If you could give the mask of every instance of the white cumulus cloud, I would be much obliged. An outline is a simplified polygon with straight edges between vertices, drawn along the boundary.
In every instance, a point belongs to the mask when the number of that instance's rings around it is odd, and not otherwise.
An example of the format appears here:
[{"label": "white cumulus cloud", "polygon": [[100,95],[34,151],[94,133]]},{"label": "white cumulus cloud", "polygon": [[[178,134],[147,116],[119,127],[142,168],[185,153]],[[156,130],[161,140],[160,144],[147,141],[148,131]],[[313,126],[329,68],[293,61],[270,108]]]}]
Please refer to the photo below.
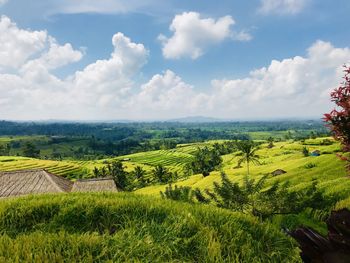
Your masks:
[{"label": "white cumulus cloud", "polygon": [[296,14],[302,11],[305,7],[308,1],[309,0],[261,0],[261,5],[259,11],[264,14]]},{"label": "white cumulus cloud", "polygon": [[45,48],[47,41],[47,31],[34,31],[19,29],[9,18],[5,16],[1,16],[0,21],[0,69],[3,67],[8,67],[17,68],[23,64],[27,59],[41,51]]},{"label": "white cumulus cloud", "polygon": [[[8,17],[2,17],[0,37],[6,41],[0,43],[5,48],[8,44],[18,50],[18,54],[9,49],[9,53],[2,53],[0,76],[0,119],[147,119],[172,118],[191,115],[203,115],[230,118],[304,117],[311,116],[320,116],[331,108],[329,93],[331,89],[337,87],[342,78],[342,65],[350,60],[350,49],[334,47],[331,43],[319,40],[313,43],[307,50],[305,56],[297,56],[280,60],[272,60],[267,66],[251,71],[245,78],[233,78],[211,80],[211,89],[205,91],[187,82],[170,69],[160,74],[156,74],[143,84],[136,83],[135,79],[139,75],[149,56],[149,51],[141,44],[136,43],[121,33],[116,33],[112,38],[113,50],[108,58],[98,60],[73,73],[64,79],[55,75],[55,69],[79,61],[84,53],[76,49],[69,43],[61,45],[45,31],[35,31],[27,29],[19,29]],[[27,37],[30,41],[15,37],[14,32]],[[12,63],[15,59],[22,63]]]},{"label": "white cumulus cloud", "polygon": [[[19,48],[20,53],[4,53],[3,57],[8,58],[0,74],[0,90],[2,97],[0,104],[1,118],[24,119],[66,118],[102,118],[101,109],[109,109],[112,113],[115,108],[121,107],[121,99],[126,97],[133,83],[132,78],[146,62],[148,56],[148,52],[143,45],[134,43],[121,33],[115,34],[112,39],[114,49],[109,59],[102,59],[88,65],[83,69],[64,79],[57,77],[51,70],[80,60],[83,55],[81,51],[73,49],[70,43],[59,45],[55,39],[43,31],[43,41],[31,41],[32,46],[25,40],[27,52],[22,52],[23,37],[17,38],[13,37],[14,32],[19,33],[23,36],[37,36],[37,31],[19,29],[9,18],[3,16],[2,20],[6,26],[2,29],[0,37],[6,41],[0,44],[6,46],[10,44],[14,49]],[[12,59],[17,59],[18,63],[10,64]]]},{"label": "white cumulus cloud", "polygon": [[[226,16],[219,18],[216,20],[212,18],[202,18],[200,14],[195,12],[186,12],[175,16],[170,26],[170,30],[174,34],[169,38],[163,35],[158,37],[163,46],[162,50],[165,58],[170,59],[176,59],[184,57],[191,57],[193,60],[199,57],[211,46],[217,44],[232,36],[231,26],[235,24],[235,22],[231,16]],[[242,36],[246,39],[248,37]]]},{"label": "white cumulus cloud", "polygon": [[147,117],[157,118],[164,118],[175,117],[181,115],[185,115],[197,112],[200,108],[205,107],[208,96],[202,93],[195,91],[194,87],[184,82],[180,77],[170,70],[166,70],[163,74],[156,74],[146,83],[142,85],[140,90],[137,94],[131,101],[130,108],[135,107],[140,113],[145,112],[152,114]]},{"label": "white cumulus cloud", "polygon": [[285,59],[281,61],[273,60],[270,65],[251,72],[249,77],[241,79],[223,80],[213,80],[212,84],[214,88],[214,92],[212,96],[212,103],[217,105],[218,101],[221,105],[227,105],[227,109],[234,112],[241,113],[251,117],[262,117],[267,116],[271,117],[276,115],[289,117],[298,116],[317,116],[328,110],[330,106],[329,97],[329,92],[338,85],[341,80],[342,72],[342,65],[350,60],[350,48],[335,48],[331,43],[322,41],[316,41],[308,50],[306,57],[297,56],[293,58]]}]

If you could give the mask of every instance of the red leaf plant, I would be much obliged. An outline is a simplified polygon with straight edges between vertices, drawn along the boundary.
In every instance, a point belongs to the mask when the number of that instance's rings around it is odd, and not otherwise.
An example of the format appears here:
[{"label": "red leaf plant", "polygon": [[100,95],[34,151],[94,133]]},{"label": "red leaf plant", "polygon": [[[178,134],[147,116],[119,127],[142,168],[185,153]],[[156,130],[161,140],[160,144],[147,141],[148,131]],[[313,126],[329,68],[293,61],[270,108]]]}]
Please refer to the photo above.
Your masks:
[{"label": "red leaf plant", "polygon": [[[334,90],[331,94],[331,101],[336,104],[336,108],[329,113],[324,115],[323,121],[327,122],[327,126],[330,128],[335,139],[339,141],[342,145],[342,149],[344,153],[350,153],[350,66],[344,65],[344,80],[339,87]],[[341,159],[347,162],[346,168],[350,171],[350,160],[349,156],[342,155],[338,155]]]}]

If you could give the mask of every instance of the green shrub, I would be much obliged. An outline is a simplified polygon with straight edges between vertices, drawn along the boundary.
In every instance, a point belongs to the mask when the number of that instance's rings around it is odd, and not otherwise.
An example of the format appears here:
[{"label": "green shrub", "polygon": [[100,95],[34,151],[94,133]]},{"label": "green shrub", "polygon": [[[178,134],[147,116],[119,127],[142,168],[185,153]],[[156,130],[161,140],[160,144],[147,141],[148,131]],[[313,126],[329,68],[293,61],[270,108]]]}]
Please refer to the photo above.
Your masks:
[{"label": "green shrub", "polygon": [[311,169],[315,167],[316,167],[318,166],[314,163],[307,163],[304,167],[307,169]]},{"label": "green shrub", "polygon": [[160,192],[162,198],[167,199],[178,201],[188,202],[190,203],[192,202],[192,198],[191,187],[186,186],[182,186],[178,187],[176,184],[174,188],[173,187],[170,183],[169,186],[166,187],[165,192]]}]

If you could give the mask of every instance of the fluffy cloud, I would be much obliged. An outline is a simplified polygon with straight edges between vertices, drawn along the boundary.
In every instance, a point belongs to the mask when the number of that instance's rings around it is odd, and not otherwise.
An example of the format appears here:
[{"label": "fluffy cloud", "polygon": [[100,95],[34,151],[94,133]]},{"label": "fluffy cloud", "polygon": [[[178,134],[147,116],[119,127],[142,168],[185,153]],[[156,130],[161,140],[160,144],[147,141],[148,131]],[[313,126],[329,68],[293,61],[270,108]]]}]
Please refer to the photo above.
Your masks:
[{"label": "fluffy cloud", "polygon": [[159,35],[159,39],[162,43],[163,47],[162,51],[165,58],[170,59],[177,59],[183,57],[190,57],[193,59],[200,57],[205,51],[209,47],[215,44],[217,44],[232,36],[231,26],[235,24],[235,22],[231,16],[225,16],[216,20],[211,18],[202,18],[199,13],[193,12],[185,12],[179,15],[176,15],[171,24],[170,29],[174,34],[169,38],[163,35]]},{"label": "fluffy cloud", "polygon": [[148,52],[142,44],[135,44],[121,33],[118,33],[113,36],[112,41],[114,48],[114,50],[108,60],[99,60],[85,67],[84,70],[76,72],[73,80],[74,88],[74,92],[77,97],[83,104],[96,105],[101,107],[110,106],[114,107],[122,102],[125,98],[132,86],[132,77],[139,72],[141,68],[146,62],[148,56]]},{"label": "fluffy cloud", "polygon": [[79,61],[82,57],[83,55],[81,51],[75,50],[73,48],[71,44],[67,43],[63,45],[59,45],[56,41],[55,39],[51,38],[50,41],[49,50],[41,55],[42,56],[37,59],[33,60],[31,60],[29,64],[39,64],[44,67],[48,69],[55,69],[66,65],[72,63]]},{"label": "fluffy cloud", "polygon": [[145,0],[141,1],[137,0],[130,0],[126,1],[120,0],[101,0],[97,1],[93,0],[81,0],[77,1],[65,0],[55,1],[54,8],[51,12],[60,13],[101,13],[105,14],[133,12],[142,10],[146,8],[149,8],[156,4],[156,0]]},{"label": "fluffy cloud", "polygon": [[145,111],[152,114],[147,117],[157,118],[165,118],[174,117],[196,113],[197,111],[206,106],[206,102],[208,101],[208,95],[202,93],[196,92],[192,86],[186,83],[178,76],[173,72],[168,70],[161,74],[155,74],[148,82],[141,86],[141,90],[131,101],[129,105],[130,108],[135,108],[140,113]]},{"label": "fluffy cloud", "polygon": [[1,16],[0,21],[0,69],[3,67],[8,67],[17,68],[25,62],[29,58],[45,48],[47,41],[47,33],[44,31],[32,31],[19,29],[9,18],[5,16]]},{"label": "fluffy cloud", "polygon": [[[141,86],[134,82],[147,60],[149,53],[143,45],[135,43],[121,33],[115,34],[112,39],[113,50],[109,58],[98,60],[75,72],[66,78],[59,78],[54,73],[55,69],[80,60],[83,55],[82,51],[74,49],[70,43],[61,45],[51,36],[44,31],[21,30],[7,18],[3,17],[0,24],[3,26],[0,37],[6,41],[1,43],[5,47],[7,43],[18,49],[20,53],[3,53],[2,68],[0,72],[0,119],[129,119],[148,119],[171,118],[189,115],[203,115],[227,118],[254,118],[319,116],[330,109],[329,94],[330,90],[338,85],[342,76],[342,64],[350,60],[350,48],[336,48],[329,42],[317,41],[308,48],[305,56],[297,56],[278,61],[274,60],[265,67],[251,71],[247,77],[238,79],[218,79],[211,82],[212,88],[204,92],[187,83],[178,75],[170,70],[154,75]],[[14,31],[37,41],[28,42],[13,36]],[[22,61],[14,65],[11,60]],[[43,34],[42,38],[33,38]],[[26,49],[21,48],[26,42]]]},{"label": "fluffy cloud", "polygon": [[[2,17],[2,24],[7,25],[2,28],[0,37],[6,41],[2,43],[5,47],[10,44],[15,49],[19,46],[19,53],[4,52],[3,57],[7,59],[3,61],[3,70],[0,74],[0,91],[2,95],[0,106],[1,118],[23,119],[38,118],[61,118],[65,116],[69,118],[101,118],[101,110],[111,110],[120,107],[120,103],[127,95],[132,85],[132,78],[146,62],[149,53],[142,44],[135,44],[121,33],[117,33],[113,37],[112,42],[114,49],[109,59],[100,60],[88,65],[82,70],[76,72],[65,79],[58,78],[52,71],[57,68],[80,60],[83,55],[81,51],[73,49],[72,44],[59,45],[54,38],[43,32],[42,41],[31,41],[31,45],[21,37],[13,37],[14,32],[33,38],[37,35],[41,36],[41,32],[20,29],[6,17]],[[24,41],[27,45],[25,49],[21,49]],[[17,59],[16,65],[11,63],[13,59]]]},{"label": "fluffy cloud", "polygon": [[227,109],[244,113],[246,116],[255,117],[290,116],[316,116],[329,109],[329,93],[331,89],[336,87],[341,80],[342,72],[342,65],[346,62],[350,60],[350,49],[346,48],[336,48],[327,42],[317,41],[308,49],[306,58],[298,56],[280,61],[273,60],[269,66],[251,72],[249,77],[241,79],[227,80],[216,80],[212,81],[214,91],[211,99],[213,104],[218,106],[217,101],[222,105],[227,105]]},{"label": "fluffy cloud", "polygon": [[265,14],[269,14],[273,13],[278,14],[296,14],[302,11],[306,5],[308,1],[309,0],[261,0],[261,6],[259,10],[261,13]]}]

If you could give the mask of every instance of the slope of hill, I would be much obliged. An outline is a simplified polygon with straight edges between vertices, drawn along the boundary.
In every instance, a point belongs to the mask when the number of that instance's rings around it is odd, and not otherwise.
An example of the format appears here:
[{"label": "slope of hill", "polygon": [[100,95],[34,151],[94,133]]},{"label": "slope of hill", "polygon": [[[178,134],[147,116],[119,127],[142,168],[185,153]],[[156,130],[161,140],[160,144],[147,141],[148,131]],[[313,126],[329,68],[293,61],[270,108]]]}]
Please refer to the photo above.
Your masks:
[{"label": "slope of hill", "polygon": [[[261,149],[257,153],[260,157],[260,165],[251,166],[251,171],[250,176],[253,178],[259,178],[265,174],[269,174],[267,185],[271,185],[276,181],[284,181],[288,180],[294,188],[299,189],[309,185],[313,179],[318,180],[320,187],[326,190],[326,193],[331,194],[336,193],[341,195],[345,198],[349,193],[350,185],[350,181],[346,174],[344,163],[335,155],[339,150],[339,146],[336,142],[331,145],[321,145],[320,138],[315,140],[307,140],[305,143],[288,141],[275,143],[275,147],[269,149],[266,144],[261,145]],[[241,168],[235,168],[239,157],[237,153],[234,153],[223,156],[223,161],[222,169],[232,181],[241,182],[246,174],[246,167],[244,163]],[[215,181],[220,182],[220,172],[216,171],[211,173],[211,175],[205,178],[201,175],[194,175],[175,184],[189,187],[202,189],[212,188]],[[145,194],[158,195],[160,191],[164,191],[166,185],[154,185],[137,190],[137,193]],[[319,150],[322,155],[316,156],[303,157],[302,150],[303,147],[307,147],[310,151]],[[277,169],[284,169],[287,173],[277,176],[272,176],[271,173]],[[183,151],[183,148],[177,148],[178,151]],[[192,149],[189,144],[186,149]]]},{"label": "slope of hill", "polygon": [[163,200],[137,195],[120,193],[116,194],[105,194],[71,194],[32,196],[2,201],[0,205],[0,261],[7,262],[103,262],[107,261],[116,262],[136,261],[165,262],[300,262],[299,251],[295,242],[270,224],[259,223],[257,219],[250,216],[231,212],[208,206],[191,205]]}]

